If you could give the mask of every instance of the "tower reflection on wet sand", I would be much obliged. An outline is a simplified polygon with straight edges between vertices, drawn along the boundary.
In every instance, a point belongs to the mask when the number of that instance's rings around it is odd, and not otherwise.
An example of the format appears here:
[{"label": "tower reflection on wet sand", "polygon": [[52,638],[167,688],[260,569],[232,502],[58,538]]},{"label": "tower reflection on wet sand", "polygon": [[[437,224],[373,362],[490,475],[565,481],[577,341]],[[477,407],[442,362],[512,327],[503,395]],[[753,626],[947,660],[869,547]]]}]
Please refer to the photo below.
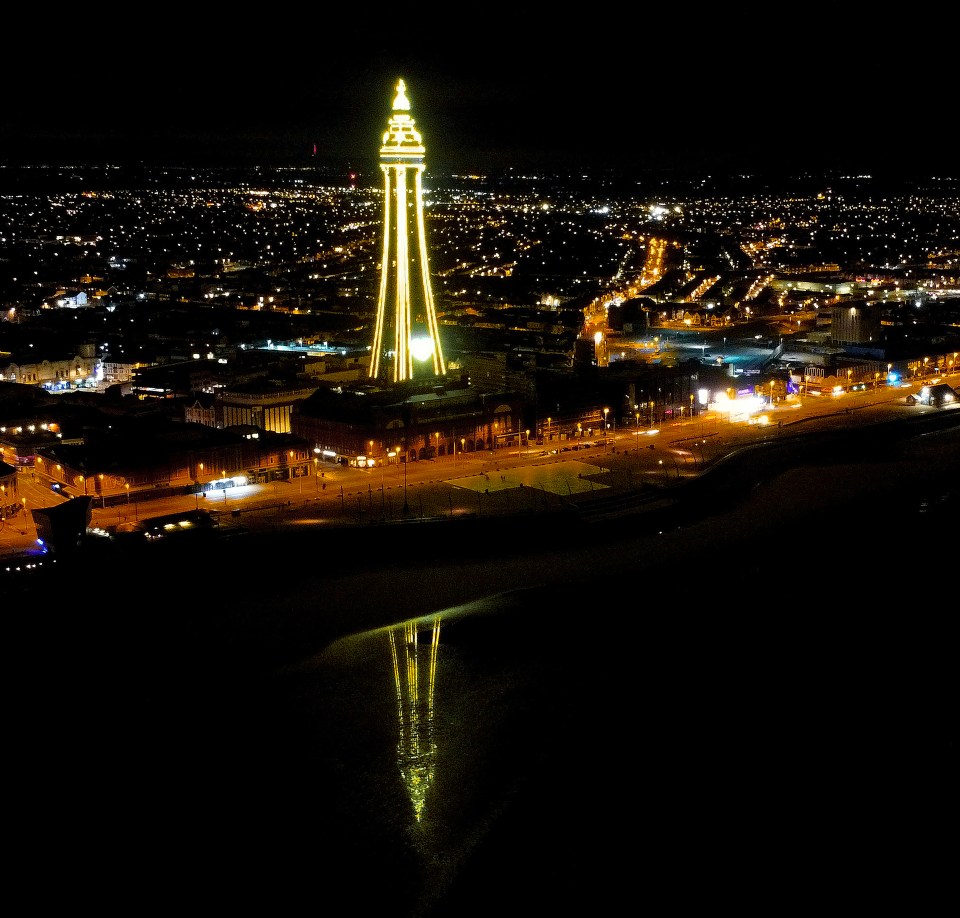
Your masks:
[{"label": "tower reflection on wet sand", "polygon": [[398,758],[401,775],[410,797],[416,820],[421,820],[427,796],[433,779],[437,749],[434,739],[434,694],[441,619],[437,615],[430,630],[429,645],[421,645],[417,622],[410,622],[389,631],[395,683],[399,725]]}]

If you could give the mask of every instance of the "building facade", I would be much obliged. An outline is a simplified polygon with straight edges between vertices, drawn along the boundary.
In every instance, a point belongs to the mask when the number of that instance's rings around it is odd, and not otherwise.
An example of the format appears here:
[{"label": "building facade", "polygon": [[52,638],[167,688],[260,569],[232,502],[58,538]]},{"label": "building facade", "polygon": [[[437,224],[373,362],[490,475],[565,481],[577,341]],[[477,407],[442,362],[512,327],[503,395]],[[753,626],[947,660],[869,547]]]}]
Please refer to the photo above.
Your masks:
[{"label": "building facade", "polygon": [[[102,374],[101,362],[92,343],[79,346],[77,352],[61,358],[47,356],[35,361],[23,361],[15,358],[3,364],[4,355],[0,353],[0,378],[11,383],[30,385],[51,389],[75,388],[86,385],[94,386]],[[7,359],[14,356],[6,354]]]}]

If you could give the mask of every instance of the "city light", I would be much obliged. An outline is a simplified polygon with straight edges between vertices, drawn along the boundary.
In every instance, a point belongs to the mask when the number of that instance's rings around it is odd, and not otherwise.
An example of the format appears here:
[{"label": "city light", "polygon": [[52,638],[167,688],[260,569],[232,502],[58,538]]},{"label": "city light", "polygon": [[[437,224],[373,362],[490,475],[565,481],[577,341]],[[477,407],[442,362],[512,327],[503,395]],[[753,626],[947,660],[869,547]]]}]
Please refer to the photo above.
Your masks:
[{"label": "city light", "polygon": [[765,398],[754,395],[739,395],[732,398],[728,392],[720,392],[715,394],[713,402],[709,403],[709,409],[726,416],[728,421],[746,420],[764,408],[767,404]]}]

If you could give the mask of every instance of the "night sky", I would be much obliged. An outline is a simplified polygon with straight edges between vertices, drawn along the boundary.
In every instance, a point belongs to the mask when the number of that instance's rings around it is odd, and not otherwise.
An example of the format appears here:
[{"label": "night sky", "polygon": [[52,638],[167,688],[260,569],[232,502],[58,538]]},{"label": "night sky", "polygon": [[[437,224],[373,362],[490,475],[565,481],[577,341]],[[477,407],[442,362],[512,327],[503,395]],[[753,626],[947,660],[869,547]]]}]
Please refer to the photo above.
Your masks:
[{"label": "night sky", "polygon": [[516,23],[512,7],[493,4],[463,12],[405,13],[392,39],[376,26],[379,14],[360,6],[338,15],[317,7],[247,18],[240,8],[216,15],[174,5],[129,19],[69,13],[24,26],[8,61],[0,118],[0,163],[143,162],[165,164],[295,164],[317,159],[373,172],[398,77],[405,78],[415,120],[425,139],[428,167],[445,171],[479,171],[502,166],[570,166],[757,171],[776,169],[957,174],[960,155],[947,127],[955,115],[956,73],[948,71],[947,31],[931,23],[833,22],[828,10],[806,5],[802,16],[755,16],[729,7],[713,13],[657,9],[636,13],[636,22],[600,5],[600,20],[557,16],[545,23]]}]

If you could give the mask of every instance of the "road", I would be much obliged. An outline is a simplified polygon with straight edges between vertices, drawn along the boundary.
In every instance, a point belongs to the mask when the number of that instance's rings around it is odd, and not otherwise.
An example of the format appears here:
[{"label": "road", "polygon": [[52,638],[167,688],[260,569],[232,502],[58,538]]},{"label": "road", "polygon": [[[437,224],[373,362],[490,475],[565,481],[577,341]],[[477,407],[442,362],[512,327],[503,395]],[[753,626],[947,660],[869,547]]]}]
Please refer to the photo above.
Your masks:
[{"label": "road", "polygon": [[[107,531],[144,519],[202,507],[216,514],[222,526],[269,530],[298,520],[300,524],[335,525],[470,515],[500,515],[521,510],[551,509],[587,499],[605,489],[667,488],[698,473],[724,455],[745,444],[791,437],[800,433],[873,423],[886,419],[927,414],[939,409],[905,403],[906,396],[919,387],[883,387],[831,397],[813,396],[787,399],[761,416],[767,423],[736,421],[715,411],[653,427],[639,425],[580,440],[548,441],[541,446],[470,453],[383,468],[361,469],[331,465],[317,475],[294,483],[281,481],[210,492],[205,496],[189,495],[142,500],[132,491],[126,502],[110,507],[92,506],[92,526]],[[29,469],[19,472],[19,490],[28,512],[0,523],[0,556],[15,556],[35,548],[36,530],[29,510],[60,504],[69,498],[50,490],[49,483]],[[944,380],[954,386],[960,385],[960,373]]]}]

